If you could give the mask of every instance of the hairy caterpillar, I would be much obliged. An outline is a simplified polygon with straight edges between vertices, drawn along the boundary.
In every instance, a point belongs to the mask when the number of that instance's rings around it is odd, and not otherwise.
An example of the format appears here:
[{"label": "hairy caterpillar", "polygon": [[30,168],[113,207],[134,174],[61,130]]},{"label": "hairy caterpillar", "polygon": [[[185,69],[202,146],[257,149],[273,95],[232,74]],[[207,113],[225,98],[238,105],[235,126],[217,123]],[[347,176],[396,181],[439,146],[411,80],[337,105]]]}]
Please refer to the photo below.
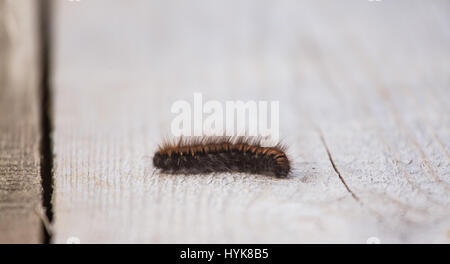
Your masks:
[{"label": "hairy caterpillar", "polygon": [[175,174],[203,174],[219,172],[239,172],[285,177],[291,172],[290,162],[285,152],[285,147],[280,144],[270,147],[265,147],[261,145],[261,140],[247,137],[195,137],[191,138],[181,138],[176,143],[166,142],[161,145],[154,155],[153,160],[153,165],[164,173]]}]

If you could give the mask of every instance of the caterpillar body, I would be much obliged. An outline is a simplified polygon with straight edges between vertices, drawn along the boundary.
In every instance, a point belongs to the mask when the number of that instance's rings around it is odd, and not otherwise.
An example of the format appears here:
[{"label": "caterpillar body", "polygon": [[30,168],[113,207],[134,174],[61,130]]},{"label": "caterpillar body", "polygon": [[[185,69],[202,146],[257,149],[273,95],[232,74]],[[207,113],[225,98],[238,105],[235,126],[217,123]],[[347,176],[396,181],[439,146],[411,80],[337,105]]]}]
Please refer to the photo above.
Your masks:
[{"label": "caterpillar body", "polygon": [[247,137],[206,137],[194,138],[181,138],[175,143],[167,142],[160,146],[154,155],[153,160],[153,165],[162,172],[170,174],[201,174],[231,172],[238,172],[255,174],[268,175],[279,177],[287,177],[291,170],[290,162],[285,152],[286,148],[282,145],[278,144],[272,147],[265,147],[261,145],[260,139],[254,139]]}]

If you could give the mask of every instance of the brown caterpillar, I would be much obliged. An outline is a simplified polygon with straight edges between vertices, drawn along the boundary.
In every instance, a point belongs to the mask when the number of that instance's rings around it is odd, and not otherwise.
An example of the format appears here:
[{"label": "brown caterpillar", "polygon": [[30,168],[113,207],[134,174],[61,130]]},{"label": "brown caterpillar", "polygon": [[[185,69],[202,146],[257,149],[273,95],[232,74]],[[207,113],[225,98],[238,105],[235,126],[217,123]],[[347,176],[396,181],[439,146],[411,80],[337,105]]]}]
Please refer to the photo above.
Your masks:
[{"label": "brown caterpillar", "polygon": [[201,174],[227,172],[239,172],[255,174],[270,175],[278,177],[285,177],[291,172],[290,162],[285,152],[286,148],[282,145],[278,144],[272,147],[265,147],[261,146],[261,140],[257,138],[253,139],[248,137],[195,137],[191,138],[182,138],[176,143],[165,142],[159,148],[154,155],[153,160],[153,165],[164,173],[175,174]]}]

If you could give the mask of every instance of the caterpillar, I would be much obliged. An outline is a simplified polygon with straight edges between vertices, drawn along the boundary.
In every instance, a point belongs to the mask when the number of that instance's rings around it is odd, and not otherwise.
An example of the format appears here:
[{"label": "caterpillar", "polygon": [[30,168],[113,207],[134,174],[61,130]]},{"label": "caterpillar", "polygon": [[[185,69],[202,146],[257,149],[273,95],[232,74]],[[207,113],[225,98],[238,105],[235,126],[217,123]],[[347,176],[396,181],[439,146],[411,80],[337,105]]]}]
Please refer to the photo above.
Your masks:
[{"label": "caterpillar", "polygon": [[286,147],[279,143],[272,147],[262,147],[260,138],[242,137],[226,137],[218,136],[216,137],[201,137],[181,138],[176,142],[171,142],[167,141],[160,145],[153,158],[153,165],[163,173],[174,174],[199,174],[237,172],[266,175],[275,176],[280,178],[287,177],[291,170],[290,161],[285,153]]}]

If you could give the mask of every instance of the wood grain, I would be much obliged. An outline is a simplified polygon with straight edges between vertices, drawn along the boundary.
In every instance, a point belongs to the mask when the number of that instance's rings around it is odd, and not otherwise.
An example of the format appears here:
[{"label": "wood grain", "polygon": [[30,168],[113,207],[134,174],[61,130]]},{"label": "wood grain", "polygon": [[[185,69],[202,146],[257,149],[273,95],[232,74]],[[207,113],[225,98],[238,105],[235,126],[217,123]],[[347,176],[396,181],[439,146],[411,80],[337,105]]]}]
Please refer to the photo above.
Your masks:
[{"label": "wood grain", "polygon": [[17,0],[12,1],[0,0],[0,243],[39,243],[42,238],[42,227],[40,219],[41,207],[41,197],[39,143],[40,138],[39,121],[39,75],[37,21],[37,1]]},{"label": "wood grain", "polygon": [[[69,237],[78,237],[82,243],[174,243],[303,243],[307,242],[364,243],[372,236],[384,243],[450,243],[450,219],[449,211],[450,161],[449,78],[450,64],[449,3],[445,1],[314,1],[126,1],[99,1],[59,2],[56,9],[55,138],[55,243],[65,243]],[[283,180],[253,175],[231,174],[188,176],[162,175],[153,170],[151,158],[162,137],[170,134],[171,104],[180,99],[192,101],[194,92],[202,92],[205,100],[279,100],[281,133],[293,159],[295,171],[292,177]]]}]

